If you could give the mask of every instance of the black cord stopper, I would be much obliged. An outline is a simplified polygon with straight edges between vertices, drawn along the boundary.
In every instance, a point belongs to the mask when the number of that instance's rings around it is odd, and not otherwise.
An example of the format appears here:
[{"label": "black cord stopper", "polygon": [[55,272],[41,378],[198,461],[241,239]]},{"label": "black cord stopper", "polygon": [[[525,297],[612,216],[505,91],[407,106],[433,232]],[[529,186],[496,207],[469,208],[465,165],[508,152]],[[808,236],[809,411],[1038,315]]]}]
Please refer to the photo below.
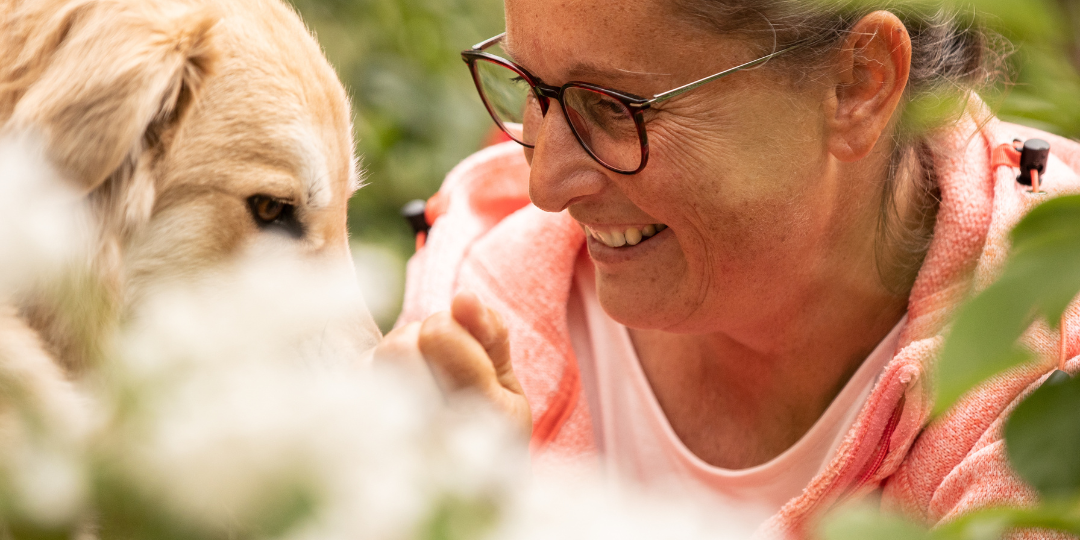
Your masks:
[{"label": "black cord stopper", "polygon": [[1031,187],[1032,183],[1031,170],[1037,170],[1040,178],[1044,175],[1049,153],[1050,145],[1047,141],[1040,139],[1030,139],[1025,142],[1021,152],[1020,165],[1020,175],[1017,180],[1020,184]]},{"label": "black cord stopper", "polygon": [[401,209],[401,215],[408,221],[415,234],[425,233],[429,231],[430,227],[427,222],[425,213],[426,207],[426,201],[419,199],[407,202]]}]

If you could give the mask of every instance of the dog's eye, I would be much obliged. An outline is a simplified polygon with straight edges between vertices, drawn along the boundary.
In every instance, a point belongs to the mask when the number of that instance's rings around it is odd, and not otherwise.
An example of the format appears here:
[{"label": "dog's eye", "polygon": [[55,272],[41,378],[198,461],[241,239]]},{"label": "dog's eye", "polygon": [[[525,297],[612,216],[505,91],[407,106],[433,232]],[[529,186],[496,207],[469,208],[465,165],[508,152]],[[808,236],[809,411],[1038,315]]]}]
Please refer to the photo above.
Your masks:
[{"label": "dog's eye", "polygon": [[250,202],[253,214],[257,221],[261,224],[270,224],[281,218],[287,207],[291,206],[280,200],[270,198],[265,196],[258,195],[251,197]]},{"label": "dog's eye", "polygon": [[303,235],[302,228],[296,218],[294,205],[279,199],[263,195],[255,195],[248,199],[249,208],[257,224],[262,228],[274,227],[282,229],[293,236],[299,237]]}]

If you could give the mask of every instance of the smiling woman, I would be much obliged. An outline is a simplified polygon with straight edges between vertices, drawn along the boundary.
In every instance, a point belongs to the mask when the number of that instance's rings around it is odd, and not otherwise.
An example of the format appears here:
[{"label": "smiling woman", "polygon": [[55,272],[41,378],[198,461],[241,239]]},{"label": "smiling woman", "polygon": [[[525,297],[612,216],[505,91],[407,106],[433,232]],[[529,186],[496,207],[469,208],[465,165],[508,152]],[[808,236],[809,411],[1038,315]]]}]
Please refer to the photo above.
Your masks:
[{"label": "smiling woman", "polygon": [[[463,52],[481,97],[497,125],[516,141],[476,154],[451,173],[441,191],[447,207],[411,264],[405,311],[392,341],[414,339],[447,388],[475,388],[509,415],[531,426],[535,456],[596,459],[604,470],[653,486],[692,490],[740,512],[774,534],[803,536],[818,514],[840,500],[882,489],[887,503],[932,524],[978,506],[1029,501],[1032,493],[1009,474],[996,433],[985,431],[1037,375],[1008,382],[1006,390],[971,396],[970,410],[923,431],[929,419],[928,373],[949,314],[979,276],[994,275],[1004,250],[1003,231],[1046,194],[1028,193],[994,152],[1017,138],[1047,138],[1060,160],[1043,184],[1050,195],[1076,188],[1077,144],[994,119],[975,92],[992,83],[1000,62],[993,37],[970,14],[877,7],[874,2],[589,0],[550,2],[506,0],[506,33]],[[444,339],[450,328],[465,327],[476,339],[472,344]],[[409,324],[444,309],[419,326]]]}]

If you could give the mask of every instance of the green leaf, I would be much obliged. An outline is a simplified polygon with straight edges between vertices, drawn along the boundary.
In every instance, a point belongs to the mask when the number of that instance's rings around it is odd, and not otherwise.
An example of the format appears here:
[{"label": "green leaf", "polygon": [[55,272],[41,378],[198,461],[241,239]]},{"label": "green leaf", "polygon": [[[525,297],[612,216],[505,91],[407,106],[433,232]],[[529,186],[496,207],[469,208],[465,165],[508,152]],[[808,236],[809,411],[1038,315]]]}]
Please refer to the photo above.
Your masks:
[{"label": "green leaf", "polygon": [[1053,199],[1037,207],[1017,225],[1012,234],[1013,250],[1002,277],[959,311],[938,363],[936,414],[945,411],[967,390],[989,377],[1030,360],[1032,356],[1017,345],[1017,341],[1027,328],[1040,316],[1045,317],[1052,327],[1056,327],[1062,312],[1080,291],[1080,195]]},{"label": "green leaf", "polygon": [[938,367],[935,407],[937,413],[943,412],[969,389],[985,379],[999,372],[1029,360],[1030,356],[1015,346],[1016,339],[1034,321],[1033,301],[1028,299],[1022,283],[1013,283],[1003,279],[961,308],[942,353]]},{"label": "green leaf", "polygon": [[821,522],[820,535],[824,540],[863,540],[867,539],[884,540],[931,540],[931,535],[927,530],[898,516],[883,513],[867,505],[859,505],[840,508],[832,512]]},{"label": "green leaf", "polygon": [[1075,534],[1080,532],[1080,517],[1076,503],[1052,503],[1033,508],[1015,508],[1003,507],[983,509],[963,515],[958,518],[935,529],[932,534],[933,540],[996,540],[1001,538],[1007,533],[1016,529],[1035,529],[1064,531]]},{"label": "green leaf", "polygon": [[819,530],[821,537],[826,540],[998,540],[1016,529],[1034,529],[1063,531],[1074,534],[1080,533],[1080,505],[1077,500],[1069,501],[1055,501],[1033,508],[996,507],[978,510],[964,514],[949,522],[929,530],[898,515],[882,512],[867,504],[850,505],[838,508],[826,515]]},{"label": "green leaf", "polygon": [[1049,500],[1080,498],[1080,424],[1077,420],[1077,414],[1080,410],[1080,378],[1073,378],[1057,384],[1045,384],[1020,404],[1007,421],[1005,429],[1006,445],[1010,461],[1014,469],[1045,498]]}]

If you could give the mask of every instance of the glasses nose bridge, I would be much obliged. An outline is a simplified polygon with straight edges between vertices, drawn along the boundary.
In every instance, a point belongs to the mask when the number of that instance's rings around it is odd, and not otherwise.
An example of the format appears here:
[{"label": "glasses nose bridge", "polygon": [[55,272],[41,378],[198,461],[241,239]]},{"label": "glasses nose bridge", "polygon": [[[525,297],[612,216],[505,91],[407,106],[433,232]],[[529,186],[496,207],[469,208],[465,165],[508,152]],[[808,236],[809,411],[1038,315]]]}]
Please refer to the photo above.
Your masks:
[{"label": "glasses nose bridge", "polygon": [[533,85],[534,90],[540,99],[539,99],[541,106],[542,112],[545,116],[550,106],[550,100],[554,100],[558,102],[562,105],[561,99],[562,97],[562,89],[557,87],[550,86],[544,84],[538,83]]},{"label": "glasses nose bridge", "polygon": [[539,95],[546,98],[558,100],[561,98],[561,89],[559,88],[541,84],[536,84],[534,87]]}]

